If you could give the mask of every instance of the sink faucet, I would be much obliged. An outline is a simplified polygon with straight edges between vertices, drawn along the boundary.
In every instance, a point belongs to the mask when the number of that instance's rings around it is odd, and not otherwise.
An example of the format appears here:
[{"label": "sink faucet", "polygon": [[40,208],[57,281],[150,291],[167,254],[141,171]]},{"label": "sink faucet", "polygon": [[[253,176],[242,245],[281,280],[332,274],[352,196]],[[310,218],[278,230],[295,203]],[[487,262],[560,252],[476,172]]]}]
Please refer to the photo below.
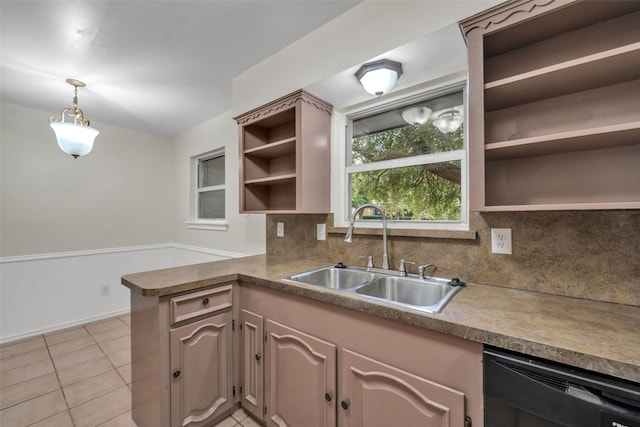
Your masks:
[{"label": "sink faucet", "polygon": [[387,270],[389,269],[388,253],[387,240],[387,227],[386,216],[384,210],[380,207],[374,204],[364,204],[357,208],[354,212],[350,221],[346,235],[344,241],[347,243],[351,243],[355,220],[358,213],[367,208],[372,208],[377,210],[381,212],[383,224],[383,250],[382,269]]}]

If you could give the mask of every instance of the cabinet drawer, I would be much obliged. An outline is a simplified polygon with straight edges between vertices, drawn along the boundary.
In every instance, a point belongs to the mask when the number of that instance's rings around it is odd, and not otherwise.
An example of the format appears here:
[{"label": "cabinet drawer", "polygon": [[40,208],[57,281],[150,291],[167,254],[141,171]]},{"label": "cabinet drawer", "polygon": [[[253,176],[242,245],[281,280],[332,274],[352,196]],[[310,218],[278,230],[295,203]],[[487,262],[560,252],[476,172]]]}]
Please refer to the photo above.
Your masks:
[{"label": "cabinet drawer", "polygon": [[176,297],[170,299],[171,315],[171,323],[173,324],[203,315],[212,314],[232,308],[232,284],[222,286]]}]

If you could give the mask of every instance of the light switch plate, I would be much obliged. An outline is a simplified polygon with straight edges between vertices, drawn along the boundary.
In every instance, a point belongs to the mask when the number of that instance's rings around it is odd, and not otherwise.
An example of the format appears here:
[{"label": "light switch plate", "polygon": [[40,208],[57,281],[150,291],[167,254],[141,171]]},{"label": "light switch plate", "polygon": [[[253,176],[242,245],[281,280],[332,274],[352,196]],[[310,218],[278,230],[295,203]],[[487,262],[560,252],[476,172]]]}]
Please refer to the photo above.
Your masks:
[{"label": "light switch plate", "polygon": [[284,223],[282,222],[278,222],[277,224],[277,228],[276,233],[277,237],[284,237]]},{"label": "light switch plate", "polygon": [[512,254],[512,248],[511,229],[505,228],[491,228],[492,248],[492,253],[501,254]]},{"label": "light switch plate", "polygon": [[326,240],[326,224],[317,224],[317,240]]}]

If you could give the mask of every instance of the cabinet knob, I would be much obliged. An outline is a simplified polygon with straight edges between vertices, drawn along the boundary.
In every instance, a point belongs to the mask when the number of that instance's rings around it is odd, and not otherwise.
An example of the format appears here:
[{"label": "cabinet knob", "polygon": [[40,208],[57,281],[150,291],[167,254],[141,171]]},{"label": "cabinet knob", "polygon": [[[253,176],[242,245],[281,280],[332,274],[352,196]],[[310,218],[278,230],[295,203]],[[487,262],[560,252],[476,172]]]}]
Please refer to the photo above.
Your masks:
[{"label": "cabinet knob", "polygon": [[327,392],[326,394],[325,392],[325,399],[327,402],[331,402],[333,397],[331,393]]},{"label": "cabinet knob", "polygon": [[345,410],[347,410],[349,407],[349,402],[345,400],[344,399],[341,403],[341,407]]},{"label": "cabinet knob", "polygon": [[204,305],[208,305],[209,304],[209,300],[208,298],[204,298],[202,301],[203,306]]},{"label": "cabinet knob", "polygon": [[258,362],[261,359],[262,355],[261,353],[257,353],[255,354],[255,358]]},{"label": "cabinet knob", "polygon": [[181,371],[179,370],[175,370],[177,371],[174,371],[172,375],[174,378],[178,378],[181,374]]}]

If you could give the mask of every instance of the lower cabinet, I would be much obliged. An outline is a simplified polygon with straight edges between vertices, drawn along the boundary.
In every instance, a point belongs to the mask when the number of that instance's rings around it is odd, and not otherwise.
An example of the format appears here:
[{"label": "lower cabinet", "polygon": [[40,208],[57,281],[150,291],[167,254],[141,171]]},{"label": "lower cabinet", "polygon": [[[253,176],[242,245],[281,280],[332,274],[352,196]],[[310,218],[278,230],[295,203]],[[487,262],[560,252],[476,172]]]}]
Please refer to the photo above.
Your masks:
[{"label": "lower cabinet", "polygon": [[230,311],[170,330],[171,390],[171,426],[190,426],[195,427],[205,425],[223,412],[229,410],[233,405],[232,362],[233,358],[232,331],[233,314]]},{"label": "lower cabinet", "polygon": [[132,417],[137,427],[198,427],[211,425],[232,411],[238,399],[234,392],[238,377],[234,370],[234,360],[237,344],[234,334],[234,299],[236,284],[230,283],[200,291],[163,297],[145,296],[131,292],[132,320],[131,324],[132,344]]},{"label": "lower cabinet", "polygon": [[243,391],[242,406],[268,426],[342,427],[437,426],[463,426],[465,415],[465,394],[459,391],[343,347],[338,350],[338,345],[247,310],[242,310]]},{"label": "lower cabinet", "polygon": [[336,426],[335,407],[336,383],[336,346],[330,343],[273,321],[267,319],[266,332],[267,339],[266,370],[266,420],[268,426],[289,427],[303,426],[308,427],[332,427]]},{"label": "lower cabinet", "polygon": [[242,398],[241,400],[244,410],[250,413],[255,417],[261,420],[263,419],[264,409],[264,326],[263,316],[259,315],[247,310],[241,309],[241,322],[240,326],[241,334],[241,390]]},{"label": "lower cabinet", "polygon": [[342,349],[342,365],[340,373],[340,394],[339,425],[343,427],[423,426],[427,427],[464,426],[464,394],[458,391],[346,349]]}]

